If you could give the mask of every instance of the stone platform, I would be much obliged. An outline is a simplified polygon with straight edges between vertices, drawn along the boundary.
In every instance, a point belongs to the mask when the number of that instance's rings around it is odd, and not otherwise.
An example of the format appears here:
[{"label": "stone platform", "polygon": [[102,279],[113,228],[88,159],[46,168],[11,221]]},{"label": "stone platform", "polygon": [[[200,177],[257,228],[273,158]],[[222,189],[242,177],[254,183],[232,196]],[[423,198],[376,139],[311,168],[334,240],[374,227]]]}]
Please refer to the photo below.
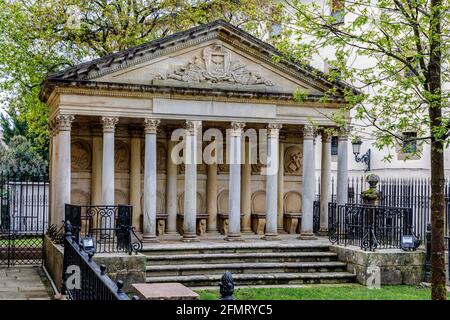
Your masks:
[{"label": "stone platform", "polygon": [[44,271],[40,267],[22,266],[17,267],[0,267],[0,300],[50,300],[52,295],[52,291],[47,279],[45,279]]}]

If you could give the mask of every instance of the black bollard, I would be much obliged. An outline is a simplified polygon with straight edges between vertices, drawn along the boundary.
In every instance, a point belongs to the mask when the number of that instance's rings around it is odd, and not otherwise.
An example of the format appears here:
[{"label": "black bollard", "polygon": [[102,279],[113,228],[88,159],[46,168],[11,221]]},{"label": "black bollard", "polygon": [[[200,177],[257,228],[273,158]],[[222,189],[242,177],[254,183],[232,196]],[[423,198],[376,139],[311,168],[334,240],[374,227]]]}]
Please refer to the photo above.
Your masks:
[{"label": "black bollard", "polygon": [[429,282],[431,281],[431,225],[427,223],[426,234],[426,251],[425,270],[425,277],[424,281],[428,283]]}]

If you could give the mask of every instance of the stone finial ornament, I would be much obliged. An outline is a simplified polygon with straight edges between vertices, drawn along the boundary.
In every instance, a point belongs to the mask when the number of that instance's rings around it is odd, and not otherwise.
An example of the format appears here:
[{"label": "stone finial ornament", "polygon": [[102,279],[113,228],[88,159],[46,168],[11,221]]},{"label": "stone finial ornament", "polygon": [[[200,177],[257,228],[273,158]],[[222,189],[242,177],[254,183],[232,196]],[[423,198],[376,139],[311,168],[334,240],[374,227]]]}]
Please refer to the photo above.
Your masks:
[{"label": "stone finial ornament", "polygon": [[234,280],[233,282],[232,274],[228,271],[226,271],[223,275],[219,284],[221,297],[220,296],[220,300],[232,300],[234,299],[233,295],[234,291]]}]

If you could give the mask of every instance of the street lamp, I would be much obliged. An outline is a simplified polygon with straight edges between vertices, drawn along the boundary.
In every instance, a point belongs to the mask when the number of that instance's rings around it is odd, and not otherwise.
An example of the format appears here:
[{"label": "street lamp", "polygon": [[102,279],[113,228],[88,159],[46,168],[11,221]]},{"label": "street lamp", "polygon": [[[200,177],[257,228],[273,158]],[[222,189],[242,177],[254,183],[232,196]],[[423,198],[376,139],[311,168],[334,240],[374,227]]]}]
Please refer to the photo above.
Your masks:
[{"label": "street lamp", "polygon": [[365,171],[370,171],[370,161],[371,151],[369,148],[366,153],[360,157],[357,156],[360,154],[360,150],[362,143],[361,139],[358,138],[352,141],[352,146],[353,152],[355,156],[355,161],[359,163],[363,163],[367,165],[367,167]]}]

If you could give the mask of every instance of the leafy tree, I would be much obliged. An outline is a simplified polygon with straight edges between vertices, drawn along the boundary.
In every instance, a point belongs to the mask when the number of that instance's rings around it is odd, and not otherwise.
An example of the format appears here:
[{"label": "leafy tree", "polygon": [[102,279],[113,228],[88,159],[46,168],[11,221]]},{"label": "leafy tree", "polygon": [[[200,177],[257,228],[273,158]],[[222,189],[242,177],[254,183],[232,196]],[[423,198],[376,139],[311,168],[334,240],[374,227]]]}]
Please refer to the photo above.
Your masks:
[{"label": "leafy tree", "polygon": [[25,137],[17,135],[12,138],[8,146],[0,145],[0,174],[4,175],[25,176],[40,176],[46,174],[47,170],[47,161],[42,158],[38,153],[31,148],[31,144]]},{"label": "leafy tree", "polygon": [[32,144],[33,148],[46,158],[48,153],[48,109],[39,99],[42,81],[48,74],[90,59],[132,47],[199,24],[208,22],[221,18],[241,27],[257,35],[262,35],[268,27],[267,16],[272,5],[270,0],[100,0],[96,1],[80,0],[0,0],[0,91],[5,92],[0,97],[1,102],[11,115],[17,115],[17,120],[27,123],[24,135]]},{"label": "leafy tree", "polygon": [[[444,248],[444,152],[450,134],[449,93],[442,90],[444,82],[449,82],[450,11],[449,2],[444,0],[331,0],[323,7],[323,2],[286,0],[287,14],[284,18],[285,36],[279,44],[280,49],[303,61],[317,55],[327,58],[331,67],[328,76],[330,80],[345,79],[364,93],[358,96],[349,91],[345,93],[351,108],[355,108],[357,121],[373,128],[371,134],[376,140],[375,144],[378,148],[393,147],[400,141],[417,141],[431,144],[431,156],[430,160],[431,174],[432,274],[432,299],[446,299]],[[419,134],[417,138],[404,138],[402,132],[414,130]],[[342,112],[334,117],[342,123]],[[291,39],[298,40],[292,44]]]}]

